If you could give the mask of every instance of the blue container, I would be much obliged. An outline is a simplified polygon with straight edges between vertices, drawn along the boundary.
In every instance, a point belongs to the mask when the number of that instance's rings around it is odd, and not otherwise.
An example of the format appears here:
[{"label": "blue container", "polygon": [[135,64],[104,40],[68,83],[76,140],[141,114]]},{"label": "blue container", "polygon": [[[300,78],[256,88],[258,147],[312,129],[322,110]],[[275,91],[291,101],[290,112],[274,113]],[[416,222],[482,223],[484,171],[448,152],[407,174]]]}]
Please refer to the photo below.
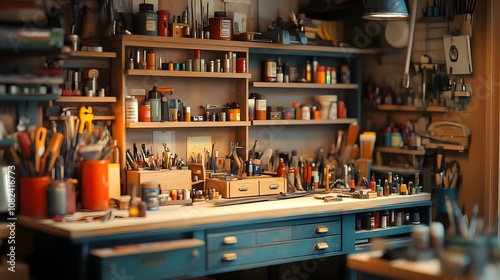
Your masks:
[{"label": "blue container", "polygon": [[457,188],[434,188],[435,202],[436,212],[439,213],[447,213],[445,196],[449,197],[450,202],[457,202],[458,190]]}]

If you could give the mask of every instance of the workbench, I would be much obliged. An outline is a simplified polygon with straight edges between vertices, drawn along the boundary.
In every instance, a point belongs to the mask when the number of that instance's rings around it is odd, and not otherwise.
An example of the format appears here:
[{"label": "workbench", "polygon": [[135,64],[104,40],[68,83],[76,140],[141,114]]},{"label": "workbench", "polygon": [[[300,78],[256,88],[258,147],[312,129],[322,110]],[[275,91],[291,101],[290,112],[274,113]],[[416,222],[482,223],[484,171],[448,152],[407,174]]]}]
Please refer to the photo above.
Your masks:
[{"label": "workbench", "polygon": [[112,279],[120,275],[134,276],[138,279],[173,279],[202,276],[247,269],[272,266],[293,262],[341,255],[345,259],[345,255],[367,249],[361,243],[367,243],[372,238],[410,234],[413,226],[407,225],[369,230],[356,230],[356,217],[372,211],[399,210],[406,212],[419,212],[422,223],[429,223],[432,216],[430,194],[422,193],[414,195],[398,195],[369,199],[344,198],[340,201],[328,202],[310,197],[305,197],[227,206],[215,206],[209,203],[189,206],[166,206],[157,211],[148,211],[146,218],[118,218],[105,222],[55,222],[49,219],[38,219],[27,217],[18,217],[19,229],[33,231],[33,252],[30,270],[34,279]]},{"label": "workbench", "polygon": [[347,264],[349,268],[358,271],[360,280],[386,280],[390,279],[407,280],[412,280],[416,279],[423,280],[445,280],[449,279],[458,280],[481,280],[498,279],[499,275],[500,267],[497,265],[490,264],[486,266],[484,274],[480,277],[466,276],[458,276],[446,274],[441,271],[441,267],[439,259],[435,258],[423,261],[411,261],[404,259],[389,260],[380,258],[382,252],[378,251],[373,251],[348,255]]}]

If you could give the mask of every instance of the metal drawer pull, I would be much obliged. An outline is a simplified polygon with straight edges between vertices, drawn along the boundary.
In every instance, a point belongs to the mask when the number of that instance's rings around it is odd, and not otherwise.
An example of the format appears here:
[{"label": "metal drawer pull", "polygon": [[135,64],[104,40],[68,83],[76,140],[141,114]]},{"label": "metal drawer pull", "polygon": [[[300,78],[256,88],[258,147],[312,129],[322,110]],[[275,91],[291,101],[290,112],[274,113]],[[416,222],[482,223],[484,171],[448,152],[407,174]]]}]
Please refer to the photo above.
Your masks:
[{"label": "metal drawer pull", "polygon": [[225,261],[229,262],[230,261],[235,261],[237,258],[237,254],[235,253],[227,253],[222,256],[222,260]]},{"label": "metal drawer pull", "polygon": [[328,247],[328,243],[324,242],[320,242],[316,244],[315,248],[318,250],[323,250],[328,249],[329,245]]},{"label": "metal drawer pull", "polygon": [[275,190],[279,188],[279,184],[272,184],[270,185],[269,186],[270,191],[271,190]]},{"label": "metal drawer pull", "polygon": [[316,229],[316,233],[327,233],[329,231],[328,227],[322,226],[318,226]]},{"label": "metal drawer pull", "polygon": [[239,191],[248,191],[249,187],[247,186],[241,186],[243,187],[239,187]]},{"label": "metal drawer pull", "polygon": [[226,236],[225,238],[224,236],[223,243],[228,245],[231,244],[236,244],[238,241],[236,236]]}]

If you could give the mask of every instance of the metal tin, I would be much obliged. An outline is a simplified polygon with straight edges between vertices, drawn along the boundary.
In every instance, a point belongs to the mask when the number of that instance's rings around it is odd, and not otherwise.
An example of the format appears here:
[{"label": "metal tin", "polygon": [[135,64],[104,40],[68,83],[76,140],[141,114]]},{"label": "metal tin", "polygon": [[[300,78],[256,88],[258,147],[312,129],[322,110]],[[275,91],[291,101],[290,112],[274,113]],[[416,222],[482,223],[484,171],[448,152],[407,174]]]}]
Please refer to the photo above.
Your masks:
[{"label": "metal tin", "polygon": [[395,222],[395,226],[401,226],[403,223],[403,214],[402,212],[398,212],[397,214],[396,212]]},{"label": "metal tin", "polygon": [[154,182],[143,182],[145,183],[141,183],[141,198],[146,204],[146,209],[151,211],[158,210],[159,208],[159,194],[160,186],[158,183]]},{"label": "metal tin", "polygon": [[366,217],[366,228],[367,230],[371,230],[375,228],[375,217],[370,214],[367,214]]},{"label": "metal tin", "polygon": [[388,226],[388,215],[382,215],[381,217],[380,228],[387,228]]},{"label": "metal tin", "polygon": [[211,59],[209,66],[209,72],[215,72],[215,62],[212,60]]},{"label": "metal tin", "polygon": [[61,180],[52,180],[47,187],[47,216],[52,217],[60,215],[65,215],[67,212],[67,186],[65,181]]},{"label": "metal tin", "polygon": [[186,71],[193,71],[193,61],[190,59],[188,59],[186,63]]}]

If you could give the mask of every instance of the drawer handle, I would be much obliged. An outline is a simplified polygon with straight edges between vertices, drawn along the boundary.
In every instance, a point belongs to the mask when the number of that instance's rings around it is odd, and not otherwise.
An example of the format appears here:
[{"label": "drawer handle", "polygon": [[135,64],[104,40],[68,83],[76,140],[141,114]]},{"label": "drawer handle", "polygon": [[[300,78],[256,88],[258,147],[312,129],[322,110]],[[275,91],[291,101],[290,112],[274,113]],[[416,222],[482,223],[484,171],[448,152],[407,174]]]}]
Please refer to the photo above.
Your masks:
[{"label": "drawer handle", "polygon": [[270,186],[269,184],[269,188],[270,190],[274,190],[279,189],[279,184],[271,184]]},{"label": "drawer handle", "polygon": [[228,261],[233,261],[237,260],[237,254],[235,253],[226,253],[222,256],[222,260],[225,261],[230,262]]},{"label": "drawer handle", "polygon": [[320,242],[316,244],[315,248],[318,250],[323,250],[328,249],[329,245],[328,247],[328,243],[324,242]]},{"label": "drawer handle", "polygon": [[328,227],[322,226],[318,226],[316,229],[316,233],[327,233],[329,231]]},{"label": "drawer handle", "polygon": [[224,236],[223,243],[227,245],[233,244],[236,244],[238,241],[236,236],[226,236],[225,238]]},{"label": "drawer handle", "polygon": [[249,187],[247,186],[241,186],[240,188],[239,186],[239,191],[248,191]]}]

